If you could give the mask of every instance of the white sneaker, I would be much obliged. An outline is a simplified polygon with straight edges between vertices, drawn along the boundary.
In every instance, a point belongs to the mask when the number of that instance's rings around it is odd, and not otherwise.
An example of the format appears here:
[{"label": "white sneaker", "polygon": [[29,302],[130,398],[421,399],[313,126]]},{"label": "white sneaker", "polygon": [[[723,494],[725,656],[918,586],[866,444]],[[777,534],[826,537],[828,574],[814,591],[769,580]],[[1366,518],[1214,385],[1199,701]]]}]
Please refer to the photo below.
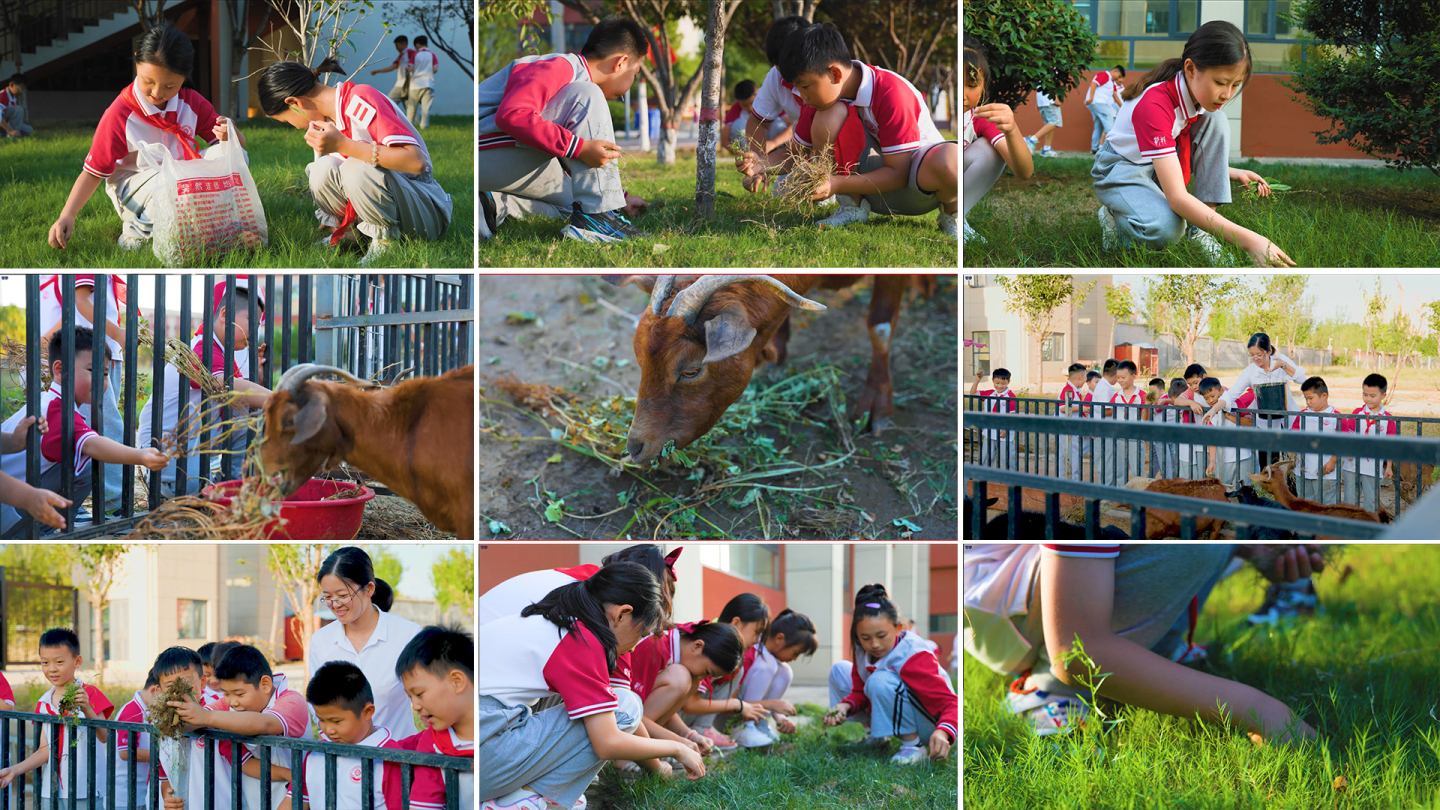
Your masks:
[{"label": "white sneaker", "polygon": [[771,716],[763,716],[755,722],[756,727],[763,733],[769,736],[775,742],[780,742],[781,736],[774,724]]},{"label": "white sneaker", "polygon": [[1043,147],[1039,154],[1043,157],[1052,158],[1058,158],[1059,154],[1052,147],[1048,146]]},{"label": "white sneaker", "polygon": [[1102,242],[1105,250],[1117,250],[1119,243],[1117,227],[1112,214],[1108,211],[1107,207],[1102,205],[1099,209],[1097,217],[1102,231]]},{"label": "white sneaker", "polygon": [[1034,151],[1037,143],[1037,138],[1034,136],[1027,136],[1023,138],[1025,142],[1032,152]]},{"label": "white sneaker", "polygon": [[532,790],[522,788],[492,800],[480,802],[480,810],[547,810],[554,805]]},{"label": "white sneaker", "polygon": [[732,737],[742,748],[763,748],[774,744],[776,740],[758,727],[754,721],[747,721],[737,734]]},{"label": "white sneaker", "polygon": [[[937,226],[940,231],[953,239],[958,239],[959,234],[957,228],[955,215],[945,212],[942,208],[937,211]],[[967,239],[970,232],[967,229]]]},{"label": "white sneaker", "polygon": [[1071,726],[1083,722],[1089,711],[1079,699],[1055,695],[1036,689],[1026,693],[1008,692],[1002,707],[1003,711],[1029,721],[1038,737],[1069,732]]},{"label": "white sneaker", "polygon": [[369,248],[366,253],[360,260],[357,266],[364,267],[368,267],[381,256],[390,250],[392,244],[391,240],[371,239]]},{"label": "white sneaker", "polygon": [[904,743],[896,754],[890,760],[892,764],[903,765],[914,765],[923,764],[928,761],[928,753],[925,749],[914,743]]},{"label": "white sneaker", "polygon": [[970,226],[968,225],[968,221],[963,221],[964,241],[967,243],[985,244],[988,242]]},{"label": "white sneaker", "polygon": [[871,208],[868,200],[862,198],[859,205],[855,205],[852,198],[847,195],[838,196],[839,208],[831,217],[820,220],[817,225],[833,228],[837,228],[868,221],[871,213]]},{"label": "white sneaker", "polygon": [[145,238],[132,236],[122,233],[116,242],[122,250],[133,251],[143,250],[147,245],[149,240]]},{"label": "white sneaker", "polygon": [[1197,242],[1209,261],[1211,266],[1233,266],[1233,262],[1214,236],[1191,225],[1188,238]]}]

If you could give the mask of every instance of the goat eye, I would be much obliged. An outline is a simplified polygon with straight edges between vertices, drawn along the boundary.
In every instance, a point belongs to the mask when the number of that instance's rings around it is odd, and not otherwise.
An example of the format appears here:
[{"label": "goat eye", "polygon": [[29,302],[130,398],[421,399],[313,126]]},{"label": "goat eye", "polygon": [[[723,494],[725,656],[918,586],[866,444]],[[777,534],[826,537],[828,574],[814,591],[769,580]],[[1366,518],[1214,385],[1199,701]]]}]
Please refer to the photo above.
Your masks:
[{"label": "goat eye", "polygon": [[701,369],[697,368],[691,369],[683,370],[681,374],[682,378],[687,379],[695,379],[700,373]]}]

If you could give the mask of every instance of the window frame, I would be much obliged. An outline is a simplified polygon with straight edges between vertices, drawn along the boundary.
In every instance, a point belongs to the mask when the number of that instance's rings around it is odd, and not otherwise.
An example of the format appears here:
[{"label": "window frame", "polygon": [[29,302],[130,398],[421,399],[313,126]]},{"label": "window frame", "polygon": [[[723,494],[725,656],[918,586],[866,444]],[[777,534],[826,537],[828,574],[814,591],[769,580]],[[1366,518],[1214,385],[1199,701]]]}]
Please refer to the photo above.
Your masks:
[{"label": "window frame", "polygon": [[[1102,0],[1072,0],[1075,10],[1088,19],[1090,30],[1096,35],[1098,42],[1126,42],[1126,53],[1123,59],[1127,71],[1136,70],[1135,61],[1136,42],[1185,41],[1193,31],[1178,31],[1180,0],[1170,0],[1169,33],[1150,35],[1102,35],[1099,30],[1099,5]],[[1318,41],[1311,38],[1278,37],[1278,0],[1244,0],[1243,8],[1247,14],[1252,2],[1266,2],[1266,21],[1268,34],[1246,34],[1247,39],[1265,44],[1300,45],[1300,62],[1308,61],[1311,49]],[[1204,19],[1204,0],[1196,0],[1196,21]],[[1278,75],[1289,75],[1289,72],[1279,72],[1255,70],[1255,74]],[[1107,64],[1118,58],[1111,56],[1104,59]],[[1091,56],[1093,62],[1101,56],[1097,53]],[[1091,70],[1100,70],[1104,67],[1096,67]]]}]

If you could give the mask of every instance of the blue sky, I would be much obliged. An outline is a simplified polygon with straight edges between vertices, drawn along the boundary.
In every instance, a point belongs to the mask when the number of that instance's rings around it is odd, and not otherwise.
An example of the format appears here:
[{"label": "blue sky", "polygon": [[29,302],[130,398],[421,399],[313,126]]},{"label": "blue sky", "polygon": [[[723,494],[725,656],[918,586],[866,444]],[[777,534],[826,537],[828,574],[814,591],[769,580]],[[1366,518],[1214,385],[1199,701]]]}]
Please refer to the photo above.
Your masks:
[{"label": "blue sky", "polygon": [[[1393,273],[1365,274],[1310,274],[1307,294],[1315,299],[1314,315],[1317,320],[1327,319],[1344,311],[1350,321],[1358,321],[1363,314],[1363,294],[1372,291],[1376,274],[1381,277],[1383,293],[1392,299],[1400,294],[1399,286],[1403,284],[1406,311],[1412,314],[1423,303],[1440,299],[1440,274],[1430,273],[1419,274],[1406,272],[1402,274]],[[1115,284],[1129,284],[1139,303],[1145,287],[1144,280],[1147,276],[1140,274],[1114,274]],[[1230,274],[1245,280],[1253,286],[1260,286],[1263,275],[1257,274]]]}]

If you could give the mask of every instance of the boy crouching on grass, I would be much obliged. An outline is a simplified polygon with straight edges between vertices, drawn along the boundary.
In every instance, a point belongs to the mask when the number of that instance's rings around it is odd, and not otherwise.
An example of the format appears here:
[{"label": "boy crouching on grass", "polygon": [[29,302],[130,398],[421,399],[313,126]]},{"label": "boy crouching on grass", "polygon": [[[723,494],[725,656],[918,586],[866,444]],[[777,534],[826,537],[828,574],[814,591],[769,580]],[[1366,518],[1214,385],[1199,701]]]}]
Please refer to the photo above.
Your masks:
[{"label": "boy crouching on grass", "polygon": [[[68,338],[62,330],[51,336],[48,348],[53,382],[40,395],[40,407],[50,428],[41,438],[41,487],[46,491],[60,490],[62,482],[62,403],[63,358],[67,343],[73,342],[75,359],[73,435],[74,493],[85,493],[90,489],[91,458],[109,464],[142,466],[153,471],[163,470],[170,459],[156,449],[129,447],[113,439],[96,434],[81,415],[79,405],[92,403],[91,383],[95,335],[91,329],[77,326]],[[26,475],[26,453],[22,450],[0,456],[0,470],[22,482]],[[17,534],[22,527],[19,513],[13,506],[0,507],[0,533],[7,537]],[[2,425],[4,431],[12,431],[29,416],[23,406]],[[108,345],[102,343],[107,355],[100,362],[108,360]],[[56,506],[55,499],[47,498],[47,502]]]},{"label": "boy crouching on grass", "polygon": [[[6,788],[18,777],[43,766],[40,790],[40,805],[48,805],[52,799],[52,766],[59,765],[60,805],[77,810],[101,810],[105,798],[97,792],[107,783],[104,748],[109,732],[102,728],[68,727],[49,723],[43,725],[44,730],[40,747],[23,761],[0,771],[0,790]],[[73,683],[81,686],[74,696],[75,710],[89,720],[110,719],[115,707],[98,688],[81,682],[75,673],[83,663],[77,633],[67,628],[52,628],[43,633],[38,644],[41,671],[52,685],[37,701],[36,714],[61,716],[60,704],[68,686]],[[51,741],[58,728],[60,763],[50,763]],[[91,762],[87,753],[91,736],[96,742],[97,761]],[[87,789],[89,774],[93,767],[97,794],[91,795]],[[75,757],[75,781],[71,782],[69,757]],[[73,806],[68,800],[74,796]]]},{"label": "boy crouching on grass", "polygon": [[[475,646],[472,635],[451,627],[427,626],[411,639],[397,659],[394,669],[412,700],[412,708],[426,724],[426,730],[398,741],[399,747],[415,751],[473,758],[475,745],[474,704],[475,691],[473,668]],[[463,809],[475,807],[474,771],[459,773],[459,807]]]},{"label": "boy crouching on grass", "polygon": [[[293,781],[279,810],[306,810],[333,806],[338,810],[361,810],[402,807],[402,769],[399,763],[356,757],[338,757],[335,796],[329,796],[326,785],[326,757],[308,751],[305,755],[298,802]],[[388,730],[373,724],[375,709],[372,690],[361,670],[349,662],[331,661],[318,669],[307,686],[306,698],[314,708],[321,730],[330,741],[356,746],[402,749],[402,745],[392,738]],[[417,765],[413,770],[409,807],[415,810],[442,810],[445,802],[445,790],[440,771]],[[368,804],[363,793],[362,768],[372,767],[372,795]]]},{"label": "boy crouching on grass", "polygon": [[837,195],[839,211],[818,223],[828,227],[839,227],[867,221],[872,210],[888,214],[916,216],[938,209],[937,225],[941,232],[959,241],[955,215],[959,205],[959,143],[941,137],[922,94],[901,75],[853,60],[842,34],[829,22],[798,30],[787,40],[778,65],[783,77],[792,84],[804,103],[792,140],[815,153],[831,148],[840,171],[814,190],[814,201]]}]

